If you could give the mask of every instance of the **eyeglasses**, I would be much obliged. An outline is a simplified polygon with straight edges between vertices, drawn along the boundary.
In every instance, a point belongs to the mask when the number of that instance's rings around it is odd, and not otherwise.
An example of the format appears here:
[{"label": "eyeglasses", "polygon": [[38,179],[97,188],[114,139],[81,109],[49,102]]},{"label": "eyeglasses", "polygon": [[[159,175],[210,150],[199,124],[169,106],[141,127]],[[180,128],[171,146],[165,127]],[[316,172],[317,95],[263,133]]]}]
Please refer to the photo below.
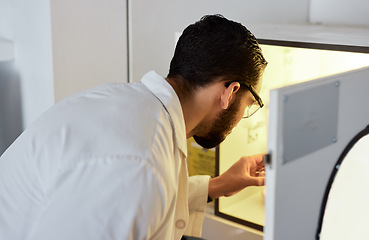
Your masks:
[{"label": "eyeglasses", "polygon": [[264,105],[261,98],[260,97],[256,92],[254,88],[250,85],[248,85],[240,83],[242,85],[246,86],[251,93],[255,99],[255,100],[252,105],[247,106],[247,107],[244,114],[243,118],[248,118],[252,116],[254,114],[261,108],[264,106]]},{"label": "eyeglasses", "polygon": [[[240,84],[248,88],[248,89],[253,96],[255,100],[252,105],[247,106],[245,110],[245,112],[243,118],[248,118],[252,116],[254,114],[261,108],[264,106],[262,100],[255,90],[251,85],[249,85],[239,82]],[[228,87],[232,82],[236,82],[237,81],[233,81],[225,83],[225,86]]]}]

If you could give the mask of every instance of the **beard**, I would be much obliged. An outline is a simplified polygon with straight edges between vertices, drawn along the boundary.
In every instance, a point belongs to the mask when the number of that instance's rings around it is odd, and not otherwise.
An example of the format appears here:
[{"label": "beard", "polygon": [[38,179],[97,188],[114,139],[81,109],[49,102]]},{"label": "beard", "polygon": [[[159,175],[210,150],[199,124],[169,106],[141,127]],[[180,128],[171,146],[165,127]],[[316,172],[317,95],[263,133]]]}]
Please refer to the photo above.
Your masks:
[{"label": "beard", "polygon": [[217,146],[222,142],[223,142],[233,129],[235,125],[237,120],[237,116],[239,109],[240,102],[236,100],[226,109],[219,113],[217,117],[208,131],[204,133],[200,133],[193,136],[194,140],[201,146],[204,148],[209,149],[213,148]]}]

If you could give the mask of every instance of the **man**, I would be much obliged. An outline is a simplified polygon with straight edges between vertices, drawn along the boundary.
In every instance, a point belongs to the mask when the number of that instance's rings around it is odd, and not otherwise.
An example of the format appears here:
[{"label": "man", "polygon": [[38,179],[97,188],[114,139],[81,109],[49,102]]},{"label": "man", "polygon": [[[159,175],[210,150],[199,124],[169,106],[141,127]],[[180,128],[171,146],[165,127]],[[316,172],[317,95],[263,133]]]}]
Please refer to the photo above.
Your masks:
[{"label": "man", "polygon": [[187,147],[186,138],[193,136],[201,146],[208,148],[216,147],[245,115],[249,117],[263,105],[257,93],[260,89],[260,79],[266,64],[255,38],[244,26],[216,15],[207,16],[185,29],[178,42],[166,80],[154,72],[147,73],[138,84],[105,84],[64,99],[46,112],[10,146],[0,159],[0,239],[58,240],[105,239],[180,239],[182,235],[200,236],[207,198],[213,199],[223,196],[230,196],[248,186],[262,186],[265,178],[257,174],[263,167],[262,156],[242,158],[225,173],[210,180],[208,176],[197,176],[188,178],[186,162]]}]

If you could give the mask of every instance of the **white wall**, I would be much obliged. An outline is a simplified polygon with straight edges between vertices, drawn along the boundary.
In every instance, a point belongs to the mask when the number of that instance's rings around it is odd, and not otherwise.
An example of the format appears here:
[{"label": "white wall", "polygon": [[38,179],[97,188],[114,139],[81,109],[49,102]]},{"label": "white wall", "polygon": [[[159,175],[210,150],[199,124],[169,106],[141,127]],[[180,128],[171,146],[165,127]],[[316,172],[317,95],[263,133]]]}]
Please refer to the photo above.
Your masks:
[{"label": "white wall", "polygon": [[57,101],[76,92],[104,82],[127,82],[126,1],[122,0],[96,0],[92,1],[84,0],[57,0],[53,1],[37,0],[30,1],[24,0],[0,0],[0,38],[14,41],[15,55],[15,66],[21,81],[21,85],[23,116],[23,122],[24,128],[28,127],[38,116]]},{"label": "white wall", "polygon": [[[31,1],[21,0],[0,0],[0,37],[14,41],[15,51],[15,65],[19,73],[21,83],[24,126],[26,127],[57,100],[75,92],[106,81],[126,81],[127,70],[126,33],[126,0],[101,0],[87,1],[57,0],[53,1],[35,0]],[[132,79],[137,82],[145,72],[154,69],[166,76],[174,48],[174,32],[180,32],[188,25],[206,14],[221,13],[227,17],[243,23],[251,30],[254,23],[267,22],[319,22],[332,24],[369,25],[369,2],[365,0],[275,0],[254,1],[234,0],[230,1],[216,0],[190,0],[186,1],[176,0],[128,0],[131,10],[131,23]],[[55,97],[54,94],[54,76],[55,78]]]},{"label": "white wall", "polygon": [[120,0],[56,0],[51,2],[52,35],[53,43],[53,53],[55,88],[55,97],[56,101],[77,92],[105,82],[127,82],[127,43],[126,30],[126,1]]},{"label": "white wall", "polygon": [[334,24],[349,25],[354,25],[369,26],[369,1],[365,0],[310,0],[310,21],[314,23]]},{"label": "white wall", "polygon": [[189,0],[185,1],[181,0],[158,0],[154,1],[144,0],[130,0],[131,14],[131,52],[131,68],[132,72],[131,79],[138,82],[146,71],[152,70],[156,70],[159,74],[164,75],[168,74],[169,65],[174,49],[174,36],[175,32],[182,32],[186,26],[200,19],[203,15],[219,13],[230,19],[241,22],[252,31],[252,26],[254,23],[267,22],[306,22],[308,19],[308,0],[272,0],[256,1],[234,0],[229,1],[221,0]]},{"label": "white wall", "polygon": [[242,23],[253,32],[253,28],[254,24],[265,23],[273,23],[277,22],[282,23],[290,22],[295,23],[305,23],[310,22],[315,23],[349,25],[364,25],[369,26],[369,1],[365,0],[274,0],[255,1],[235,0],[228,1],[222,0],[189,0],[185,1],[181,0],[158,0],[154,1],[144,0],[129,0],[131,11],[130,21],[131,27],[131,81],[138,81],[146,71],[155,70],[164,77],[167,73],[169,68],[169,63],[173,54],[175,45],[174,36],[175,32],[180,32],[188,25],[200,19],[203,15],[208,14],[220,13],[226,17]]},{"label": "white wall", "polygon": [[27,1],[29,0],[0,0],[0,37],[14,41],[15,53],[15,67],[18,72],[21,84],[23,116],[23,124],[25,128],[30,124],[44,111],[53,104],[54,100],[51,43],[50,12],[49,1],[39,0]]}]

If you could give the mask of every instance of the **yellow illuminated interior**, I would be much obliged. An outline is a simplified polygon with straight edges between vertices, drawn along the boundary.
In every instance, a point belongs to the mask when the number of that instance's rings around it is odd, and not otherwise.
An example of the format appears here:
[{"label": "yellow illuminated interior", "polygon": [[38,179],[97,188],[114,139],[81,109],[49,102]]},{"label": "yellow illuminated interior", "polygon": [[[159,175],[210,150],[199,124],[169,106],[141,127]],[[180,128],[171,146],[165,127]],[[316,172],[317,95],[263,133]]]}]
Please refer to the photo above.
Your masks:
[{"label": "yellow illuminated interior", "polygon": [[[322,50],[298,48],[274,46],[270,45],[261,45],[264,55],[268,63],[263,79],[262,88],[260,94],[265,106],[249,119],[242,120],[223,143],[219,146],[219,168],[220,174],[227,170],[233,163],[237,161],[240,157],[262,153],[266,153],[267,149],[267,134],[269,102],[269,90],[280,87],[296,83],[323,77],[363,67],[369,66],[369,54]],[[231,197],[219,198],[219,212],[253,223],[264,226],[264,187],[250,187]]]}]

